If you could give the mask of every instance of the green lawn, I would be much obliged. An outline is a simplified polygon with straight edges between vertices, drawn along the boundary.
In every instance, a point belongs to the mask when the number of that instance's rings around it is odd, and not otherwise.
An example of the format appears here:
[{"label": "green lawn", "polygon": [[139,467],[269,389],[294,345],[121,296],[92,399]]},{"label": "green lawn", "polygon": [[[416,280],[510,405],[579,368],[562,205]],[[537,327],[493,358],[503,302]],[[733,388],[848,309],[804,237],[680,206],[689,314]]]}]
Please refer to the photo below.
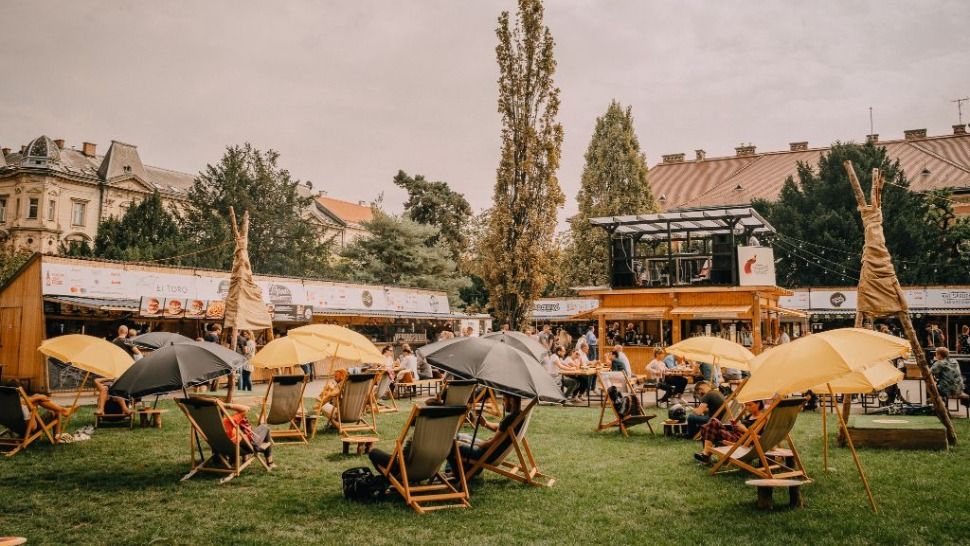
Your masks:
[{"label": "green lawn", "polygon": [[[738,473],[711,477],[691,459],[697,443],[650,436],[644,429],[625,439],[616,432],[593,433],[597,409],[540,407],[530,426],[530,439],[543,470],[559,479],[551,490],[522,486],[491,474],[472,483],[472,509],[416,515],[395,497],[376,505],[357,505],[341,498],[340,475],[345,468],[366,465],[366,458],[340,455],[340,443],[334,433],[319,434],[309,447],[294,445],[277,447],[277,469],[268,474],[258,464],[225,486],[209,475],[179,483],[188,466],[187,422],[169,401],[164,430],[115,428],[98,430],[91,441],[54,447],[40,442],[11,459],[0,460],[0,535],[26,536],[32,544],[454,544],[562,543],[663,544],[950,544],[970,541],[970,477],[966,443],[948,452],[861,451],[881,512],[872,515],[847,450],[834,448],[835,473],[822,474],[820,416],[811,413],[800,417],[795,439],[815,483],[803,490],[807,505],[803,510],[765,513],[755,510],[755,493]],[[386,448],[396,436],[408,410],[405,402],[401,413],[381,415],[378,424]],[[970,421],[956,421],[963,442],[970,442]],[[90,408],[75,421],[80,425],[91,423]]]}]

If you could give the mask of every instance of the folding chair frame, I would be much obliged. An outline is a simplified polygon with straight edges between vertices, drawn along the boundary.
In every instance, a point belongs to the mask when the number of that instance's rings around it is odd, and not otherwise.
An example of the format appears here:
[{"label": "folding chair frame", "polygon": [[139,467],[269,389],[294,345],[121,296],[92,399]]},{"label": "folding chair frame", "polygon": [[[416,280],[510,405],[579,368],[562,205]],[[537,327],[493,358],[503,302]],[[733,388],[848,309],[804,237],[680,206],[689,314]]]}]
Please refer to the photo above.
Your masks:
[{"label": "folding chair frame", "polygon": [[[784,399],[780,399],[773,402],[767,411],[749,428],[745,434],[726,451],[715,451],[719,458],[710,471],[710,475],[714,475],[726,465],[733,465],[764,479],[785,479],[800,478],[806,480],[810,479],[803,465],[790,433],[786,433],[785,440],[788,445],[788,449],[781,448],[774,446],[766,450],[760,440],[761,433],[767,424],[772,412]],[[734,452],[743,447],[754,448],[760,467],[756,467],[740,458],[733,457]],[[800,407],[803,407],[808,398],[804,398]],[[791,459],[792,463],[790,467],[787,459]]]},{"label": "folding chair frame", "polygon": [[371,403],[375,412],[379,414],[384,413],[391,413],[399,411],[396,401],[396,397],[394,393],[394,389],[389,387],[386,393],[388,397],[389,405],[382,404],[377,395],[377,390],[383,378],[387,376],[387,370],[380,370],[375,377],[374,388],[371,397]]},{"label": "folding chair frame", "polygon": [[[536,405],[538,400],[533,400],[520,414],[502,434],[507,435],[512,447],[500,460],[492,463],[488,462],[506,438],[500,438],[493,440],[488,450],[478,459],[473,462],[467,473],[467,477],[472,477],[485,469],[519,482],[542,487],[551,487],[556,483],[556,478],[543,473],[539,468],[527,438],[523,435],[520,441],[518,434],[514,434]],[[507,461],[513,450],[518,463]]]},{"label": "folding chair frame", "polygon": [[[656,417],[656,414],[649,415],[645,414],[637,416],[632,416],[622,417],[614,406],[608,395],[608,390],[611,385],[607,385],[602,372],[598,372],[597,377],[602,389],[601,404],[601,410],[598,424],[596,430],[597,432],[617,426],[625,437],[629,437],[629,428],[638,424],[645,423],[652,434],[656,434],[649,421]],[[628,390],[625,394],[636,396],[636,394],[629,378],[624,375],[624,381]],[[604,423],[607,407],[609,407],[614,416],[614,420]]]},{"label": "folding chair frame", "polygon": [[[334,409],[333,413],[328,417],[328,425],[337,429],[341,436],[348,437],[353,433],[358,432],[377,434],[377,428],[376,411],[372,403],[373,399],[373,390],[375,383],[376,375],[370,378],[371,385],[364,406],[363,412],[359,420],[355,423],[343,423],[340,415],[343,398],[346,390],[352,384],[349,378],[342,383],[340,391],[335,400]],[[370,412],[370,423],[368,423],[366,414]],[[322,413],[322,405],[320,410]]]},{"label": "folding chair frame", "polygon": [[38,409],[29,399],[22,387],[16,387],[22,405],[26,406],[30,412],[24,434],[20,435],[9,429],[0,432],[0,447],[8,447],[12,448],[1,452],[7,457],[11,457],[21,451],[42,436],[46,436],[51,445],[57,445],[62,423],[60,415],[46,424],[42,418]]},{"label": "folding chair frame", "polygon": [[[282,445],[296,443],[308,444],[306,425],[306,419],[304,419],[304,414],[303,399],[307,385],[309,381],[309,376],[304,375],[300,392],[300,406],[293,418],[289,421],[289,425],[287,429],[278,430],[272,429],[270,433],[273,440],[274,444],[278,443]],[[271,378],[266,392],[263,398],[258,423],[264,424],[268,418],[268,414],[270,409],[270,397],[276,386],[275,378]]]},{"label": "folding chair frame", "polygon": [[[208,440],[204,432],[180,399],[175,401],[183,411],[190,422],[190,449],[191,467],[189,472],[179,480],[183,482],[193,477],[200,472],[207,472],[225,475],[218,483],[225,483],[240,475],[254,460],[258,460],[268,473],[270,469],[263,455],[257,452],[248,438],[244,437],[238,424],[233,421],[233,437],[239,440],[235,442],[235,452],[230,457],[217,453],[210,447],[211,454],[207,459],[201,445],[202,440],[208,445]],[[230,417],[219,399],[212,398],[217,403],[221,419],[224,421]],[[242,449],[244,443],[250,452],[245,453]],[[196,451],[199,455],[199,460],[196,459]]]}]

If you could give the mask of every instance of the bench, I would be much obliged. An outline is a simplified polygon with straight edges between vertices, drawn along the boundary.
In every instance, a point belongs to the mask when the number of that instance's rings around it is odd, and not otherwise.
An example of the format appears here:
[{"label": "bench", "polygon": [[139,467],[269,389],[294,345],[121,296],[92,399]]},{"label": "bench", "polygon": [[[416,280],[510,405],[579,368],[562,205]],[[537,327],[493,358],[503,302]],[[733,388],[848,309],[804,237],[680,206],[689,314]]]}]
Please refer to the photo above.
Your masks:
[{"label": "bench", "polygon": [[349,455],[349,450],[351,445],[356,445],[356,454],[359,455],[369,453],[374,443],[380,439],[375,436],[349,436],[341,438],[344,455]]},{"label": "bench", "polygon": [[800,487],[811,483],[811,480],[775,479],[752,479],[745,481],[746,485],[752,486],[757,488],[757,505],[759,509],[768,510],[773,509],[773,491],[777,488],[787,488],[789,492],[789,506],[792,508],[800,508],[804,506],[800,491]]}]

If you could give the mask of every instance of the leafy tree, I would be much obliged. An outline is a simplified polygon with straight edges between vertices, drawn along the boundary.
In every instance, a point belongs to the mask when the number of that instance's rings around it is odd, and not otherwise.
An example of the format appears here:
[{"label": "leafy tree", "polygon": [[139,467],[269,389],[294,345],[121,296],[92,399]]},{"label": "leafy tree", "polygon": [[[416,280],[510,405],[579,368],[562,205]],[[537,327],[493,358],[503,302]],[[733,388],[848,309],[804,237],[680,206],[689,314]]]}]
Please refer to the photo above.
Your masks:
[{"label": "leafy tree", "polygon": [[469,203],[461,193],[454,192],[445,181],[427,181],[424,176],[419,174],[412,177],[400,169],[394,179],[394,183],[408,192],[408,200],[404,205],[406,214],[416,222],[437,227],[439,232],[434,241],[442,240],[450,250],[453,258],[458,260],[468,243],[466,228],[472,213]]},{"label": "leafy tree", "polygon": [[192,257],[193,265],[226,269],[232,265],[233,240],[228,218],[230,206],[240,215],[248,209],[250,216],[249,253],[254,271],[265,274],[283,274],[291,276],[319,276],[328,273],[331,241],[322,239],[322,229],[305,219],[305,211],[312,206],[312,197],[299,194],[298,181],[292,180],[288,171],[278,166],[279,154],[274,150],[261,151],[248,144],[228,147],[219,163],[207,166],[196,180],[189,192],[189,202],[183,215],[183,225],[198,249],[212,249]]},{"label": "leafy tree", "polygon": [[[177,222],[176,217],[164,207],[160,194],[156,191],[137,204],[130,207],[120,218],[110,217],[99,224],[92,254],[97,257],[115,260],[130,261],[140,261],[176,257],[187,249],[187,239]],[[72,246],[69,255],[84,255],[85,249]],[[180,264],[178,260],[167,262],[171,265]]]},{"label": "leafy tree", "polygon": [[775,243],[778,276],[781,284],[794,287],[856,284],[860,268],[864,233],[851,188],[843,166],[844,160],[852,160],[866,196],[870,192],[872,168],[881,168],[886,180],[883,197],[884,230],[899,280],[904,284],[965,282],[968,260],[966,249],[961,250],[959,234],[966,224],[956,221],[945,195],[923,194],[910,191],[908,182],[897,161],[890,161],[885,148],[871,144],[836,143],[813,167],[807,164],[799,164],[796,177],[787,178],[777,202],[755,202],[755,206],[778,231]]},{"label": "leafy tree", "polygon": [[16,272],[33,256],[34,252],[25,248],[14,249],[8,244],[0,247],[0,285],[4,284],[13,277]]},{"label": "leafy tree", "polygon": [[585,155],[586,161],[577,198],[579,212],[570,221],[571,241],[566,279],[572,285],[588,286],[607,284],[609,269],[609,252],[606,234],[603,230],[590,225],[589,219],[604,216],[647,213],[657,211],[657,206],[647,180],[648,167],[635,132],[631,107],[623,108],[615,99],[610,104],[605,114],[597,119],[594,132]]},{"label": "leafy tree", "polygon": [[468,280],[457,273],[456,264],[443,242],[437,241],[439,234],[438,228],[418,223],[406,217],[397,217],[377,211],[372,220],[363,223],[368,233],[354,241],[341,252],[342,263],[338,265],[338,276],[351,281],[443,290],[447,291],[453,305],[459,305],[458,291],[469,284]]},{"label": "leafy tree", "polygon": [[556,176],[564,130],[556,120],[560,103],[559,92],[553,81],[556,65],[553,53],[554,41],[551,32],[543,23],[543,7],[540,0],[518,0],[519,8],[514,27],[510,27],[509,12],[502,12],[498,21],[496,54],[500,72],[498,106],[502,120],[500,160],[487,229],[481,247],[488,261],[487,267],[480,268],[480,274],[489,290],[490,303],[499,322],[507,322],[515,327],[523,326],[534,299],[540,295],[547,282],[558,209],[565,202]]}]

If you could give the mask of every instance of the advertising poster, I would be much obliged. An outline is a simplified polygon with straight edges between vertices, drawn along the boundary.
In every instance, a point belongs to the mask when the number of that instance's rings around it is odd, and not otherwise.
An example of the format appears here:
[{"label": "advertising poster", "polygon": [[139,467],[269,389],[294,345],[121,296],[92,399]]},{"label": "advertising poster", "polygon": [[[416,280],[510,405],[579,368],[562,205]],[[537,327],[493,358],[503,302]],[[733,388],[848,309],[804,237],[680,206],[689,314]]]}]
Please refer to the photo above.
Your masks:
[{"label": "advertising poster", "polygon": [[163,313],[163,302],[159,298],[147,296],[149,297],[142,297],[140,305],[140,316],[148,318],[154,318],[161,317]]},{"label": "advertising poster", "polygon": [[163,316],[166,318],[181,318],[185,315],[186,299],[182,298],[169,298],[165,300],[164,307],[164,312]]},{"label": "advertising poster", "polygon": [[742,246],[737,248],[739,267],[739,286],[774,286],[776,282],[773,249],[769,247]]},{"label": "advertising poster", "polygon": [[206,310],[205,318],[209,320],[220,320],[224,318],[225,314],[225,302],[221,300],[209,300]]},{"label": "advertising poster", "polygon": [[185,314],[185,318],[194,319],[204,319],[206,314],[207,306],[206,302],[204,300],[196,299],[191,299],[186,301]]}]

